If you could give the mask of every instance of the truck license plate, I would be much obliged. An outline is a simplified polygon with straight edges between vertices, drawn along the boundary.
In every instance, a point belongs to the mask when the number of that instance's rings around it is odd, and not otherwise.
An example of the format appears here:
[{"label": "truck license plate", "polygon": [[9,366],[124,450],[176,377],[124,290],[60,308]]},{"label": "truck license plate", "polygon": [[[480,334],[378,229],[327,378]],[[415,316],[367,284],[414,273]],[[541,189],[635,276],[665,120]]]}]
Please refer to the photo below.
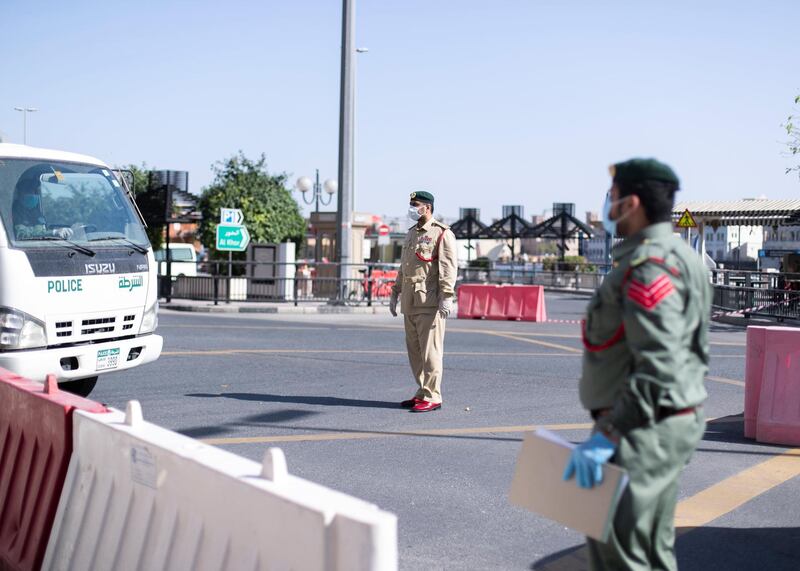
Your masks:
[{"label": "truck license plate", "polygon": [[113,369],[118,366],[120,353],[120,349],[116,348],[112,348],[110,349],[99,350],[97,353],[96,370],[98,371],[102,370]]}]

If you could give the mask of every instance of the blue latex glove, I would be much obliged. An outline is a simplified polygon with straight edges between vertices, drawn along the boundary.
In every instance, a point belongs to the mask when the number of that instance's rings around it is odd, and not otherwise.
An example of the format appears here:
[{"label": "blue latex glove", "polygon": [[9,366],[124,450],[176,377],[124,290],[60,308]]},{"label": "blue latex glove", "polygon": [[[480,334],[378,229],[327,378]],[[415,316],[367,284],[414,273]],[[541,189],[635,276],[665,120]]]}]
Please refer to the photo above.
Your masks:
[{"label": "blue latex glove", "polygon": [[613,456],[617,446],[600,432],[596,432],[590,439],[573,449],[572,453],[563,473],[563,480],[568,480],[575,474],[579,486],[583,488],[590,488],[602,482],[603,476],[603,465]]}]

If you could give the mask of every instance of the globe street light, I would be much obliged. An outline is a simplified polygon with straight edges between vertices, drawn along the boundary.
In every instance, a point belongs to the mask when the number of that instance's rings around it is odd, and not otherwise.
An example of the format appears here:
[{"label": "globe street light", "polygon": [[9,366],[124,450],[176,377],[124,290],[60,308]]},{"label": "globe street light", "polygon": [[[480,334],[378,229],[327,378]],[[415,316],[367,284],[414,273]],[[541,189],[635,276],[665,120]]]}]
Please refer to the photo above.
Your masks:
[{"label": "globe street light", "polygon": [[[324,207],[330,204],[333,196],[336,192],[338,188],[337,182],[331,179],[326,180],[323,185],[320,184],[319,177],[319,170],[316,168],[316,180],[312,183],[311,179],[306,176],[302,176],[296,181],[295,186],[302,194],[303,200],[307,205],[315,204],[315,212],[319,212],[319,207],[320,201]],[[306,193],[313,190],[313,194],[310,198],[306,198]],[[327,200],[323,197],[322,193],[323,187],[327,196]]]},{"label": "globe street light", "polygon": [[27,107],[14,107],[15,110],[23,113],[23,143],[27,145],[27,113],[31,112],[35,112],[39,109]]},{"label": "globe street light", "polygon": [[[316,168],[316,177],[314,183],[308,176],[302,176],[296,181],[295,186],[302,194],[303,201],[308,205],[315,204],[315,213],[319,213],[319,208],[321,202],[324,207],[330,204],[334,195],[338,189],[338,184],[335,180],[329,179],[324,182],[324,184],[320,184],[319,175],[319,170]],[[315,260],[319,261],[319,246],[318,227],[319,219],[314,227],[315,243]],[[314,192],[308,199],[306,195],[310,191]],[[327,199],[322,195],[323,188],[327,195]]]}]

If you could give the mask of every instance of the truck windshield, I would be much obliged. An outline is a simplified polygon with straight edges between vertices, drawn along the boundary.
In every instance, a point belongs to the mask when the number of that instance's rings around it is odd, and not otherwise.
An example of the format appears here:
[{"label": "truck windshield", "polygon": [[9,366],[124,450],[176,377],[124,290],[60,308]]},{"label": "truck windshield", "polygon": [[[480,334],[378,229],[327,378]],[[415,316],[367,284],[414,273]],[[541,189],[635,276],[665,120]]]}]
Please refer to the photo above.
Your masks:
[{"label": "truck windshield", "polygon": [[124,189],[111,171],[96,165],[24,159],[0,159],[0,215],[11,245],[23,248],[53,247],[60,242],[48,239],[53,236],[95,249],[106,245],[119,247],[123,239],[141,247],[149,247],[145,231]]}]

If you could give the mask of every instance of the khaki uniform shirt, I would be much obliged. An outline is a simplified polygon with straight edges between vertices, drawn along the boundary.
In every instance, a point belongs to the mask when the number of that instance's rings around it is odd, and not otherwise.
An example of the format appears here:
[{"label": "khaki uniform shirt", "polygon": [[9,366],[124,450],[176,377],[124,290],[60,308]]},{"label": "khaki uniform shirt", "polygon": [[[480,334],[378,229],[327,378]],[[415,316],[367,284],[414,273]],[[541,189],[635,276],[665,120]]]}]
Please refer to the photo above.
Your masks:
[{"label": "khaki uniform shirt", "polygon": [[431,219],[421,227],[415,225],[409,229],[402,251],[401,264],[393,290],[399,294],[402,312],[406,314],[432,313],[437,311],[440,298],[449,298],[455,296],[455,286],[458,268],[456,239],[449,227],[441,222]]},{"label": "khaki uniform shirt", "polygon": [[622,433],[657,422],[666,409],[678,410],[700,405],[708,396],[703,385],[709,358],[707,333],[710,316],[711,288],[703,261],[681,238],[674,236],[670,222],[650,226],[619,244],[614,251],[614,267],[590,301],[583,329],[584,352],[580,396],[583,406],[592,411],[611,409],[598,423],[604,428]]}]

